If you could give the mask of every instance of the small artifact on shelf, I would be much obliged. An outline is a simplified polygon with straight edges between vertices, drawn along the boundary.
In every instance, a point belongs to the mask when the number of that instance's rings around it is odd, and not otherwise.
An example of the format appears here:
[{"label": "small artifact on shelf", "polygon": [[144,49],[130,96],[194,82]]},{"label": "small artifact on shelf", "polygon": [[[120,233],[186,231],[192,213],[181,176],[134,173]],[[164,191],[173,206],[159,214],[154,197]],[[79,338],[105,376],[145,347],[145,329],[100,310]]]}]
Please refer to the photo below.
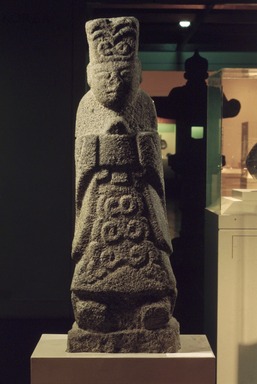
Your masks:
[{"label": "small artifact on shelf", "polygon": [[247,169],[253,178],[257,179],[257,142],[252,148],[248,154],[246,160],[246,165]]}]

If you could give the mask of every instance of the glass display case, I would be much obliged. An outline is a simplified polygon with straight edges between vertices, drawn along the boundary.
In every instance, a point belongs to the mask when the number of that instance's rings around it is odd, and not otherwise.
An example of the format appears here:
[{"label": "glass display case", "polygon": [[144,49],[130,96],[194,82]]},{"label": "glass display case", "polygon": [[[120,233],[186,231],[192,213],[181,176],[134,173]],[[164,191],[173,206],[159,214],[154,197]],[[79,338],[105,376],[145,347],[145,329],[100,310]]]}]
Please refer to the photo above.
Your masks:
[{"label": "glass display case", "polygon": [[[257,142],[257,69],[237,68],[235,69],[223,69],[210,75],[208,81],[208,113],[207,120],[208,124],[207,139],[207,206],[221,213],[226,213],[230,211],[237,202],[237,199],[243,197],[248,200],[255,199],[256,194],[251,192],[257,188],[257,179],[251,175],[246,166],[246,159],[250,151]],[[257,162],[257,150],[256,152],[256,164]]]},{"label": "glass display case", "polygon": [[256,301],[257,281],[257,260],[256,256],[257,242],[257,176],[257,145],[251,159],[253,167],[249,167],[249,155],[257,142],[257,69],[224,69],[211,75],[208,81],[208,113],[207,136],[207,203],[205,223],[205,328],[207,336],[216,354],[217,367],[216,372],[216,384],[232,383],[257,383],[257,373],[256,364],[249,363],[257,360],[257,329],[253,324],[257,324],[257,305]]}]

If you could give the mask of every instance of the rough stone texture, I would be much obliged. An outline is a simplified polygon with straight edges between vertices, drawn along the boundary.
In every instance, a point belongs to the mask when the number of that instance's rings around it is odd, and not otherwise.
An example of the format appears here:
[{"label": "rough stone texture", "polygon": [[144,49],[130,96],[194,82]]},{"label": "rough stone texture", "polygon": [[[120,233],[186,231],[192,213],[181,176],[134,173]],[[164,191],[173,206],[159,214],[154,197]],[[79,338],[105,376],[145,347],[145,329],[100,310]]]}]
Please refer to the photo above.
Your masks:
[{"label": "rough stone texture", "polygon": [[73,257],[76,263],[71,289],[75,322],[68,334],[68,352],[176,352],[179,348],[179,325],[172,315],[177,295],[176,283],[170,263],[171,245],[166,214],[162,163],[155,108],[150,97],[139,88],[141,77],[140,63],[137,56],[138,42],[138,21],[131,17],[92,20],[85,24],[89,46],[90,60],[87,71],[90,90],[82,99],[77,110],[75,155],[76,165],[76,223],[73,244]]}]

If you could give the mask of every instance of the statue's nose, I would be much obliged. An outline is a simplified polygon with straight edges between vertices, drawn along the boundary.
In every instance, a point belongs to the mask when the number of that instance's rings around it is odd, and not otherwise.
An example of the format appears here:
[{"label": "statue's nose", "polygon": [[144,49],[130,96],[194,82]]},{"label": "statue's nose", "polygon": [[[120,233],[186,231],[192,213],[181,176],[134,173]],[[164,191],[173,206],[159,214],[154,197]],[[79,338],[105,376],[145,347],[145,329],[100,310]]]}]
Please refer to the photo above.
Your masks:
[{"label": "statue's nose", "polygon": [[110,84],[115,85],[120,85],[118,84],[122,83],[122,79],[119,75],[118,73],[113,72],[111,75],[110,79],[109,80]]}]

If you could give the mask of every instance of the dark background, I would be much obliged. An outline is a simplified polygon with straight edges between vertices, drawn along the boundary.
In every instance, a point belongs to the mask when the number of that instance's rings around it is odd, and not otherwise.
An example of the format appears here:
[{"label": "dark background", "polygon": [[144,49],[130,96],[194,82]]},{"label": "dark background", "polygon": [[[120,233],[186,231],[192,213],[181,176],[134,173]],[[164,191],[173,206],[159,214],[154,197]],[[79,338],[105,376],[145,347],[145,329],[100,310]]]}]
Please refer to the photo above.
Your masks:
[{"label": "dark background", "polygon": [[70,252],[73,229],[73,141],[76,109],[79,101],[85,91],[85,39],[84,24],[87,17],[85,1],[67,0],[63,3],[51,0],[37,1],[11,1],[1,3],[0,12],[0,178],[0,311],[0,384],[29,384],[29,359],[42,333],[66,333],[72,323],[69,288],[72,274],[72,264],[70,260]]}]

